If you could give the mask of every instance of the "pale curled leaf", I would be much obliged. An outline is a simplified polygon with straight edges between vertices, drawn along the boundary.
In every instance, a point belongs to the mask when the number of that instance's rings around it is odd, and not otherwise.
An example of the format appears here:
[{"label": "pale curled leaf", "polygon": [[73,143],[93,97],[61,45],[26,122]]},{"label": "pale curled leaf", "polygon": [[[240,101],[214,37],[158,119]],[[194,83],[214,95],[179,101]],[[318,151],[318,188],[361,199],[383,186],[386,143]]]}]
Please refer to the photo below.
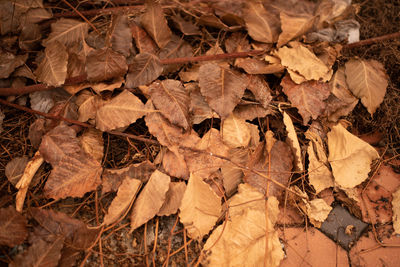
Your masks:
[{"label": "pale curled leaf", "polygon": [[162,206],[166,198],[166,194],[169,188],[170,180],[169,176],[157,170],[151,175],[151,176],[144,188],[141,192],[136,200],[132,209],[131,220],[131,232],[137,228],[145,223],[156,215]]},{"label": "pale curled leaf", "polygon": [[121,76],[124,76],[128,69],[128,66],[126,62],[126,58],[122,55],[116,52],[109,48],[103,48],[90,52],[86,60],[86,71],[88,76],[88,80],[96,82],[100,81],[107,80]]},{"label": "pale curled leaf", "polygon": [[329,214],[332,209],[332,207],[327,204],[324,199],[313,199],[315,200],[307,201],[306,208],[307,215],[310,220],[310,221],[314,226],[319,228],[324,221],[325,221]]},{"label": "pale curled leaf", "polygon": [[347,131],[341,124],[332,127],[332,129],[328,134],[328,143],[329,155],[328,159],[331,165],[335,183],[344,188],[351,188],[356,186],[368,178],[368,174],[370,170],[370,166],[373,160],[377,159],[379,156],[378,152],[370,145]]},{"label": "pale curled leaf", "polygon": [[189,93],[183,86],[180,81],[169,79],[161,81],[157,81],[151,84],[149,88],[149,92],[151,96],[151,99],[155,107],[162,112],[162,113],[171,123],[179,126],[187,130],[189,127],[189,101],[190,103]]},{"label": "pale curled leaf", "polygon": [[141,184],[141,180],[133,179],[126,176],[119,188],[116,196],[111,203],[107,213],[104,218],[103,224],[109,225],[117,221],[126,211],[135,198]]},{"label": "pale curled leaf", "polygon": [[145,13],[141,16],[140,21],[143,26],[160,48],[162,48],[167,45],[171,38],[172,33],[168,26],[167,22],[164,15],[161,5],[154,0],[146,0],[145,5],[146,9]]},{"label": "pale curled leaf", "polygon": [[237,117],[232,113],[228,118],[223,121],[222,132],[222,138],[225,143],[231,148],[240,147],[247,147],[250,141],[251,135],[250,129],[247,124],[244,120]]},{"label": "pale curled leaf", "polygon": [[203,181],[201,177],[200,177],[191,173],[187,187],[181,202],[179,217],[181,222],[186,228],[189,237],[199,240],[210,231],[215,224],[221,213],[221,200],[211,188],[208,184]]},{"label": "pale curled leaf", "polygon": [[89,26],[86,22],[70,19],[61,18],[61,19],[57,21],[51,25],[52,31],[47,39],[43,40],[43,45],[46,47],[53,43],[57,41],[64,45],[68,47],[74,43],[74,42],[78,42],[84,40],[88,34],[88,30]]},{"label": "pale curled leaf", "polygon": [[166,195],[166,199],[163,205],[157,214],[159,216],[168,216],[176,213],[181,205],[181,201],[185,192],[187,186],[186,186],[185,182],[171,182],[169,188]]},{"label": "pale curled leaf", "polygon": [[386,89],[388,84],[388,80],[387,75],[382,64],[374,60],[370,60],[352,59],[345,64],[345,71],[347,84],[354,95],[361,99],[362,104],[365,106],[370,114],[373,115],[376,110],[382,102],[386,93]]},{"label": "pale curled leaf", "polygon": [[160,62],[158,58],[154,55],[146,53],[139,53],[133,60],[131,65],[130,65],[128,73],[126,79],[126,86],[129,88],[134,88],[142,85],[146,85],[150,83],[159,77],[163,71],[163,67]]},{"label": "pale curled leaf", "polygon": [[292,121],[289,115],[285,112],[283,112],[283,121],[285,125],[286,129],[288,133],[288,137],[286,142],[288,143],[292,150],[294,155],[295,166],[295,170],[302,171],[304,171],[304,167],[303,163],[301,150],[299,142],[297,136],[297,134]]},{"label": "pale curled leaf", "polygon": [[146,114],[145,106],[137,97],[125,89],[124,91],[107,103],[102,106],[97,110],[96,117],[96,127],[103,131],[107,131],[118,128],[127,126],[132,123]]},{"label": "pale curled leaf", "polygon": [[[274,226],[279,213],[278,202],[275,197],[269,197],[267,204],[263,195],[246,183],[239,186],[239,193],[234,196],[230,199],[229,219],[215,229],[208,239],[203,249],[209,250],[210,254],[207,253],[203,263],[208,266],[264,266],[272,266],[277,267],[284,257],[284,253],[276,231],[275,232]],[[268,249],[266,252],[266,240],[268,243]],[[266,220],[266,212],[269,216]]]}]

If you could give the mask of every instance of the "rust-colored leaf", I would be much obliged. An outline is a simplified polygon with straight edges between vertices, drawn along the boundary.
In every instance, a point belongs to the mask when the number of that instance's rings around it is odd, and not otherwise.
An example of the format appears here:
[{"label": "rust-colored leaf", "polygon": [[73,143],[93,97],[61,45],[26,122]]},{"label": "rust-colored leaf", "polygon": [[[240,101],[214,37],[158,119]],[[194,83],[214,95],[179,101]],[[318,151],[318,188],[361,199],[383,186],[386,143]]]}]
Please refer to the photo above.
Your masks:
[{"label": "rust-colored leaf", "polygon": [[126,57],[130,55],[130,51],[132,47],[132,34],[129,25],[128,15],[115,15],[112,19],[111,27],[108,33],[108,37],[110,41],[113,50],[120,53]]},{"label": "rust-colored leaf", "polygon": [[[163,48],[159,51],[158,55],[160,59],[178,58],[181,57],[189,57],[193,56],[192,47],[186,41],[179,37],[175,35],[172,35],[170,42]],[[164,65],[164,70],[163,72],[164,74],[176,71],[177,70],[183,65],[181,64],[167,64],[169,65]]]},{"label": "rust-colored leaf", "polygon": [[13,247],[22,243],[27,238],[28,234],[27,225],[27,221],[24,216],[17,212],[13,206],[8,206],[10,207],[0,209],[0,244],[10,246],[8,247]]},{"label": "rust-colored leaf", "polygon": [[163,156],[162,163],[162,165],[168,175],[180,178],[187,180],[189,177],[189,171],[184,157],[177,149],[173,148],[170,148],[173,150],[167,150]]},{"label": "rust-colored leaf", "polygon": [[310,118],[315,119],[322,114],[326,106],[324,100],[328,98],[330,94],[330,87],[328,83],[319,82],[315,81],[304,82],[300,84],[295,83],[286,75],[281,82],[281,86],[283,87],[283,91],[288,97],[293,106],[297,108],[299,112],[303,119],[303,124],[306,125],[310,119]]},{"label": "rust-colored leaf", "polygon": [[4,51],[0,49],[0,78],[8,78],[13,71],[18,67],[24,64],[27,59],[27,54],[25,55],[21,55],[17,56],[9,52]]},{"label": "rust-colored leaf", "polygon": [[79,20],[61,18],[61,19],[57,21],[51,25],[52,31],[47,39],[42,42],[45,47],[49,46],[53,42],[57,41],[64,45],[68,47],[76,42],[82,41],[87,37],[89,25],[86,22],[78,21]]},{"label": "rust-colored leaf", "polygon": [[228,117],[242,97],[247,84],[247,81],[245,77],[231,70],[223,68],[214,63],[209,63],[201,66],[200,68],[199,77],[200,89],[202,94],[206,99],[210,107],[214,110],[223,118]]},{"label": "rust-colored leaf", "polygon": [[167,45],[170,40],[172,34],[167,24],[163,11],[162,6],[154,0],[146,0],[145,5],[146,9],[145,13],[141,17],[141,23],[146,30],[161,49],[162,48]]},{"label": "rust-colored leaf", "polygon": [[132,22],[130,26],[131,32],[133,37],[135,41],[136,46],[140,53],[146,53],[155,54],[158,48],[157,46],[148,34],[139,26],[136,23]]},{"label": "rust-colored leaf", "polygon": [[159,77],[163,70],[163,67],[160,62],[157,56],[151,54],[145,53],[139,53],[133,60],[132,64],[130,65],[128,73],[126,79],[126,86],[129,88],[134,88],[142,85],[146,85],[150,83]]},{"label": "rust-colored leaf", "polygon": [[109,48],[105,48],[91,51],[87,57],[86,64],[86,70],[89,80],[94,82],[112,79],[117,77],[124,76],[128,69],[128,66],[126,62],[126,58],[122,55],[116,52]]},{"label": "rust-colored leaf", "polygon": [[189,128],[189,101],[190,103],[189,93],[183,86],[179,81],[168,79],[169,80],[157,81],[151,84],[149,88],[149,92],[151,96],[152,101],[155,107],[162,112],[162,113],[170,122],[183,128],[186,130]]}]

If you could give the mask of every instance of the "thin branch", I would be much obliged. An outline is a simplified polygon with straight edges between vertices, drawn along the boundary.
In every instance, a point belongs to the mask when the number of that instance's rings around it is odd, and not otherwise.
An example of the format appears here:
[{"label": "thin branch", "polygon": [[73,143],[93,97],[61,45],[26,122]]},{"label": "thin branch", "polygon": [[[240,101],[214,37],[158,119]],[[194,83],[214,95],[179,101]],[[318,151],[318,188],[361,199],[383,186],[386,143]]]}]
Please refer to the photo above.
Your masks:
[{"label": "thin branch", "polygon": [[[142,5],[135,5],[133,6],[122,6],[109,8],[99,9],[94,9],[90,10],[80,11],[82,15],[87,17],[99,15],[106,15],[118,13],[130,12],[132,11],[139,12],[145,7]],[[52,16],[56,18],[63,17],[76,17],[80,16],[77,13],[73,12],[65,12],[61,13],[57,13]]]},{"label": "thin branch", "polygon": [[400,32],[396,32],[396,33],[389,34],[377,37],[367,39],[357,42],[345,45],[344,44],[344,48],[349,49],[362,46],[376,43],[381,42],[387,40],[398,38],[400,37]]},{"label": "thin branch", "polygon": [[100,34],[100,33],[94,25],[79,11],[66,0],[61,0],[72,9],[73,9],[74,12],[79,16],[86,22],[91,26],[96,33]]}]

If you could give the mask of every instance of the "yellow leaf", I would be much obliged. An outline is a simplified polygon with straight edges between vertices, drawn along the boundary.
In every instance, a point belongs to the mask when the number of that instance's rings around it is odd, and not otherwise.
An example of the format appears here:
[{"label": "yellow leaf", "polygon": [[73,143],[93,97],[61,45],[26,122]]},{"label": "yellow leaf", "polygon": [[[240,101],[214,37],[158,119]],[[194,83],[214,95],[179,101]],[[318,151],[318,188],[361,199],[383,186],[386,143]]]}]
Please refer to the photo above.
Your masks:
[{"label": "yellow leaf", "polygon": [[327,134],[328,138],[328,143],[329,155],[328,159],[331,165],[335,183],[344,188],[352,188],[363,182],[368,176],[370,170],[370,166],[373,160],[377,159],[379,156],[378,152],[370,145],[347,131],[340,123],[335,126],[333,126],[331,131]]}]

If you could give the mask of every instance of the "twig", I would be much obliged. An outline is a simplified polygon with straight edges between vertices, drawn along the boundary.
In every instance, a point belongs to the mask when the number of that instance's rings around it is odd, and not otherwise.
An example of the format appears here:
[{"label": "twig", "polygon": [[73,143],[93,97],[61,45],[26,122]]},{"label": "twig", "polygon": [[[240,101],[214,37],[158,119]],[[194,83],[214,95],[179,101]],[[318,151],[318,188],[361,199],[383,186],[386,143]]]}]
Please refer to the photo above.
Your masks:
[{"label": "twig", "polygon": [[389,34],[377,37],[367,39],[357,42],[349,44],[343,46],[343,48],[350,49],[356,47],[372,44],[391,39],[399,38],[400,36],[400,32],[396,32],[396,33]]},{"label": "twig", "polygon": [[73,9],[74,12],[79,16],[87,23],[90,25],[97,34],[101,34],[100,33],[94,25],[79,11],[66,0],[61,0],[72,9]]},{"label": "twig", "polygon": [[[137,12],[141,11],[144,7],[143,5],[136,5],[132,6],[124,6],[108,8],[101,9],[97,9],[81,11],[82,16],[95,16],[100,14],[104,15],[108,15],[110,14],[127,12],[132,11],[137,11]],[[53,15],[55,18],[66,17],[76,17],[80,16],[77,13],[73,12],[65,12],[63,13],[57,13]]]}]

